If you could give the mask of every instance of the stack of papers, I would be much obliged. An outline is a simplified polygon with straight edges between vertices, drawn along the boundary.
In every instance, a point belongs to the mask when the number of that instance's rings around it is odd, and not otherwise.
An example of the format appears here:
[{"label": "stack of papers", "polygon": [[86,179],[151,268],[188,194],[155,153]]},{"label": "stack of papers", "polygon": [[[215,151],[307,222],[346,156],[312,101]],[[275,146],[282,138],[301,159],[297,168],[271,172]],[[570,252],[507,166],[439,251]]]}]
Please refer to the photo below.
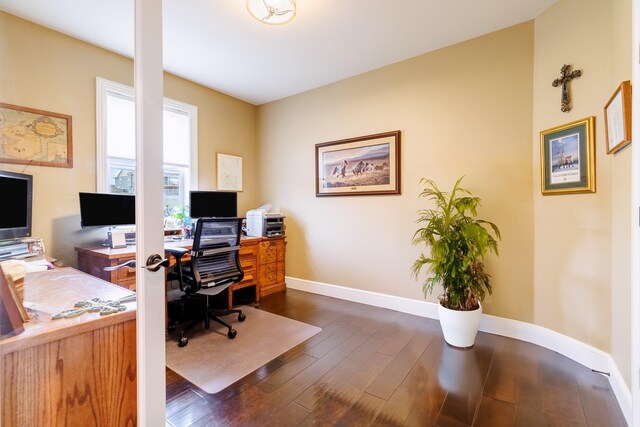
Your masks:
[{"label": "stack of papers", "polygon": [[15,281],[23,278],[25,274],[29,272],[44,271],[52,267],[50,263],[44,259],[39,259],[41,260],[29,261],[29,262],[21,260],[8,260],[0,262],[0,266],[4,274],[11,277]]}]

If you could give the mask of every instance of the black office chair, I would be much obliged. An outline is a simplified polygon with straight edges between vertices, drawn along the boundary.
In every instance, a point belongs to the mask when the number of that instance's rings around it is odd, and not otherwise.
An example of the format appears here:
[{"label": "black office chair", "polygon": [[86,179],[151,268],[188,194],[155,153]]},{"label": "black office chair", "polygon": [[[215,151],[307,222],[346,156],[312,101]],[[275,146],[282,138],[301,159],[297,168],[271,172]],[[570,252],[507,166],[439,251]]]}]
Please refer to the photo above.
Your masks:
[{"label": "black office chair", "polygon": [[181,331],[178,346],[183,347],[187,345],[188,339],[185,334],[204,319],[205,329],[209,329],[211,319],[228,328],[228,338],[233,339],[238,332],[229,324],[217,316],[233,314],[238,314],[238,321],[245,321],[245,315],[242,310],[216,309],[211,306],[209,299],[220,294],[227,289],[234,283],[241,281],[244,275],[239,260],[239,254],[242,218],[200,218],[197,223],[194,236],[190,260],[183,263],[181,259],[189,250],[180,248],[165,250],[176,258],[176,264],[174,269],[168,273],[167,280],[177,280],[183,293],[183,300],[189,300],[197,294],[206,296],[205,310]]}]

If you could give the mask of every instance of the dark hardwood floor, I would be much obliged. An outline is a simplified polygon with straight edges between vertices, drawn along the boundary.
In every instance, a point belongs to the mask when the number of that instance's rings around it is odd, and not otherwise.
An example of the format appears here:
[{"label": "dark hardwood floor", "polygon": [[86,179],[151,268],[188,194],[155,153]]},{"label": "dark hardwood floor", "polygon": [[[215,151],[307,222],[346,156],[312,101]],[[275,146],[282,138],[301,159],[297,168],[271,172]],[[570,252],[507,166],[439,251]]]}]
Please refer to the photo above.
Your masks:
[{"label": "dark hardwood floor", "polygon": [[167,369],[167,426],[418,426],[533,426],[626,426],[607,379],[559,354],[532,344],[479,332],[474,348],[464,350],[456,349],[445,344],[437,321],[379,308],[288,289],[286,294],[272,295],[261,300],[261,309],[324,328],[321,332],[215,395],[208,394],[172,371]]}]

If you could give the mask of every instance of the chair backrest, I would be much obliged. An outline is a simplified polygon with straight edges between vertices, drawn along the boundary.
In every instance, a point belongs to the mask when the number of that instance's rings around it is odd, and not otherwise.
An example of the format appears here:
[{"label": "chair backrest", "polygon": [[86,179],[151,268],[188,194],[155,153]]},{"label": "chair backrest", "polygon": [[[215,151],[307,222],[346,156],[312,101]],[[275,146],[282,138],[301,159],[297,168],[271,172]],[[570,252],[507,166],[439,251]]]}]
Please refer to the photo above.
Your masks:
[{"label": "chair backrest", "polygon": [[231,282],[240,282],[244,275],[241,267],[239,258],[242,218],[200,218],[197,223],[193,243],[190,262],[193,275],[198,288],[215,286]]}]

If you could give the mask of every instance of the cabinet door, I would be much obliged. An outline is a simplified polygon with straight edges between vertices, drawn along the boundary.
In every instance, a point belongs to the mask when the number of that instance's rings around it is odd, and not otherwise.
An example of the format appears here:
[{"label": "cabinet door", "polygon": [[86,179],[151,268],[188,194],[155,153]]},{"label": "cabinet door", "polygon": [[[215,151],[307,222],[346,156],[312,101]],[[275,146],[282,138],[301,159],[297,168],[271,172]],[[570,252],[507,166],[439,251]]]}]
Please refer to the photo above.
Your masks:
[{"label": "cabinet door", "polygon": [[270,263],[265,265],[261,265],[260,270],[260,283],[262,287],[267,287],[276,283],[277,277],[277,268],[275,263]]},{"label": "cabinet door", "polygon": [[277,257],[277,241],[264,241],[260,243],[259,258],[259,264],[261,265],[271,263],[276,261]]}]

